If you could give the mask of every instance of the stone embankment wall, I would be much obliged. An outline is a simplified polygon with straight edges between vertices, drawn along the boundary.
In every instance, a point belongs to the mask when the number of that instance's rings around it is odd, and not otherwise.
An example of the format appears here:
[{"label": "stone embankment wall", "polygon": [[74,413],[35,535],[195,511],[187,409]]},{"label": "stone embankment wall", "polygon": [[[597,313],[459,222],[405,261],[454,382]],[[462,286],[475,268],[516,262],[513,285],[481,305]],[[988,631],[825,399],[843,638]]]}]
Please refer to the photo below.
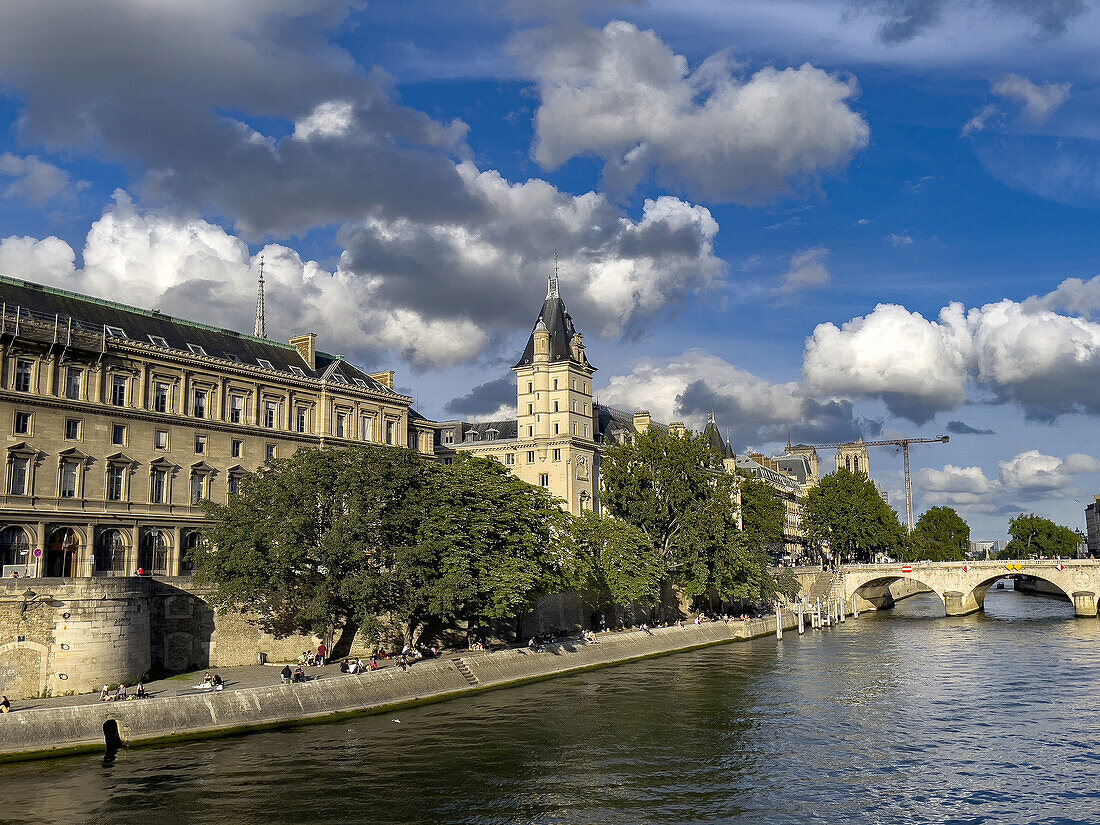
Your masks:
[{"label": "stone embankment wall", "polygon": [[0,691],[13,698],[96,690],[104,683],[115,683],[149,671],[151,664],[151,641],[150,580],[133,578],[73,580],[69,579],[24,578],[0,580]]},{"label": "stone embankment wall", "polygon": [[[105,748],[105,730],[116,728],[124,744],[137,745],[322,721],[353,713],[372,712],[443,699],[467,693],[775,633],[775,617],[744,622],[720,622],[655,629],[651,636],[640,631],[601,634],[597,644],[586,644],[578,640],[547,646],[543,653],[518,648],[497,652],[473,652],[420,663],[405,673],[394,667],[362,675],[337,676],[303,684],[283,685],[108,704],[41,708],[0,716],[0,759],[22,759]],[[784,628],[793,629],[798,621],[793,614],[784,615]]]}]

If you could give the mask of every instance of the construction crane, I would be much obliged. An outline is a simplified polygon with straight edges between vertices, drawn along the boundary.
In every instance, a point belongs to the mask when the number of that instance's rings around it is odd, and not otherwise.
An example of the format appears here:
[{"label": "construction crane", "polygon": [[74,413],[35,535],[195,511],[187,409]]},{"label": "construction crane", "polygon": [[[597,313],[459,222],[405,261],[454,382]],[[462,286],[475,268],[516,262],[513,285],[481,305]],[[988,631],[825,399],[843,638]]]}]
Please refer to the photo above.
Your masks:
[{"label": "construction crane", "polygon": [[912,496],[909,453],[909,444],[936,443],[946,443],[950,440],[948,435],[941,435],[933,438],[906,438],[856,442],[849,442],[815,445],[802,445],[818,449],[839,448],[849,446],[862,446],[866,447],[883,446],[891,446],[900,447],[903,453],[904,469],[904,481],[906,504],[907,530],[911,533],[913,529],[913,519]]}]

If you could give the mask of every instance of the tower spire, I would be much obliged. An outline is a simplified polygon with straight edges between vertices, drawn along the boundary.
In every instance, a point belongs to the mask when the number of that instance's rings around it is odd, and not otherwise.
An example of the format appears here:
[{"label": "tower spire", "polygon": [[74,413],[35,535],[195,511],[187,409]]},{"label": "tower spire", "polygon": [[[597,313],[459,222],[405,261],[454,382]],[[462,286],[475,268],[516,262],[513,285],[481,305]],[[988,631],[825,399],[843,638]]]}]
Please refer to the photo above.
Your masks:
[{"label": "tower spire", "polygon": [[266,338],[265,308],[264,301],[264,258],[261,254],[260,260],[258,284],[258,291],[254,329],[254,337]]},{"label": "tower spire", "polygon": [[548,288],[546,298],[548,300],[552,298],[559,298],[558,287],[558,255],[556,251],[554,254],[554,268],[553,275],[548,277]]}]

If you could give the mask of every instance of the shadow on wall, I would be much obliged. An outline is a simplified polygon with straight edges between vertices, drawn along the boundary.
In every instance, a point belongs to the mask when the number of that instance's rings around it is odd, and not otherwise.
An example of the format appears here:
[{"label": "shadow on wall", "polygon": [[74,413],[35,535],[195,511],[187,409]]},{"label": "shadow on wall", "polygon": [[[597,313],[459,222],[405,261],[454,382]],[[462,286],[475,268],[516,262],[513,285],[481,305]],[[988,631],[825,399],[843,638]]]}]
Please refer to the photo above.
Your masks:
[{"label": "shadow on wall", "polygon": [[211,667],[211,643],[215,628],[215,613],[201,595],[179,586],[171,580],[154,580],[150,595],[150,642],[151,664],[154,671],[176,673]]}]

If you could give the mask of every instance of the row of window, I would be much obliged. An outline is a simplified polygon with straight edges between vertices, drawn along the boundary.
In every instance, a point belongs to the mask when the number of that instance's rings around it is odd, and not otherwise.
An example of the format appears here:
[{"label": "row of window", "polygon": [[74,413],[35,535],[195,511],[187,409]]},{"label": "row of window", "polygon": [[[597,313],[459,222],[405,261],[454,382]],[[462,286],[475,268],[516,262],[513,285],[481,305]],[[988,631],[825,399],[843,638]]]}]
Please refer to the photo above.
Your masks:
[{"label": "row of window", "polygon": [[[173,398],[174,384],[170,382],[153,380],[151,408],[156,413],[167,413],[174,410]],[[115,374],[111,376],[108,400],[112,406],[127,407],[131,376]],[[84,398],[83,389],[86,369],[77,367],[67,367],[64,386],[65,399],[76,400]],[[212,389],[197,387],[192,390],[190,416],[204,420],[209,417]],[[33,361],[19,358],[16,362],[13,387],[18,392],[30,393],[32,387]],[[244,393],[232,393],[228,396],[227,421],[233,424],[245,424],[248,398]],[[352,438],[351,426],[353,422],[351,410],[337,408],[333,415],[333,433],[340,438]],[[296,405],[294,412],[293,431],[304,434],[312,431],[312,405]],[[281,402],[264,400],[262,412],[262,425],[269,429],[280,429]],[[375,438],[375,414],[362,412],[360,419],[359,439],[372,442]],[[390,419],[385,422],[385,443],[396,444],[397,420]],[[360,379],[361,386],[368,386]]]},{"label": "row of window", "polygon": [[[83,460],[63,459],[59,462],[57,497],[68,499],[83,498],[86,464]],[[129,488],[130,468],[129,463],[107,461],[105,469],[104,501],[119,502],[132,500],[132,492]],[[24,456],[14,455],[9,458],[9,466],[7,490],[9,495],[33,495],[32,458]],[[149,469],[149,504],[168,504],[172,499],[172,486],[171,467],[154,466]],[[189,482],[189,502],[194,506],[210,498],[210,489],[214,472],[207,469],[192,469]],[[230,496],[240,494],[241,473],[229,473],[227,491]]]},{"label": "row of window", "polygon": [[[584,415],[589,415],[590,407],[583,402],[578,403],[574,398],[571,403],[571,412]],[[556,413],[561,412],[559,401],[555,400],[553,404],[552,412]],[[527,403],[527,415],[534,415],[534,403]]]},{"label": "row of window", "polygon": [[[14,417],[13,430],[16,435],[32,435],[33,413],[16,411]],[[70,418],[65,421],[65,436],[66,440],[82,441],[84,425],[83,419]],[[127,424],[113,423],[111,427],[111,444],[115,446],[127,446],[129,442],[129,428]],[[170,432],[166,429],[155,429],[153,448],[164,452],[169,449]],[[194,438],[194,451],[196,455],[206,455],[208,451],[208,435],[196,434]],[[244,458],[244,440],[231,439],[231,457],[236,458]],[[265,459],[269,460],[277,457],[277,445],[268,443],[265,447]]]},{"label": "row of window", "polygon": [[[571,389],[575,391],[578,390],[586,394],[590,394],[590,383],[582,379],[580,380],[573,378],[572,380]],[[559,383],[559,379],[555,378],[552,381],[552,385],[551,389],[555,391],[560,389]],[[533,381],[528,381],[527,386],[527,393],[531,394],[535,392]]]}]

